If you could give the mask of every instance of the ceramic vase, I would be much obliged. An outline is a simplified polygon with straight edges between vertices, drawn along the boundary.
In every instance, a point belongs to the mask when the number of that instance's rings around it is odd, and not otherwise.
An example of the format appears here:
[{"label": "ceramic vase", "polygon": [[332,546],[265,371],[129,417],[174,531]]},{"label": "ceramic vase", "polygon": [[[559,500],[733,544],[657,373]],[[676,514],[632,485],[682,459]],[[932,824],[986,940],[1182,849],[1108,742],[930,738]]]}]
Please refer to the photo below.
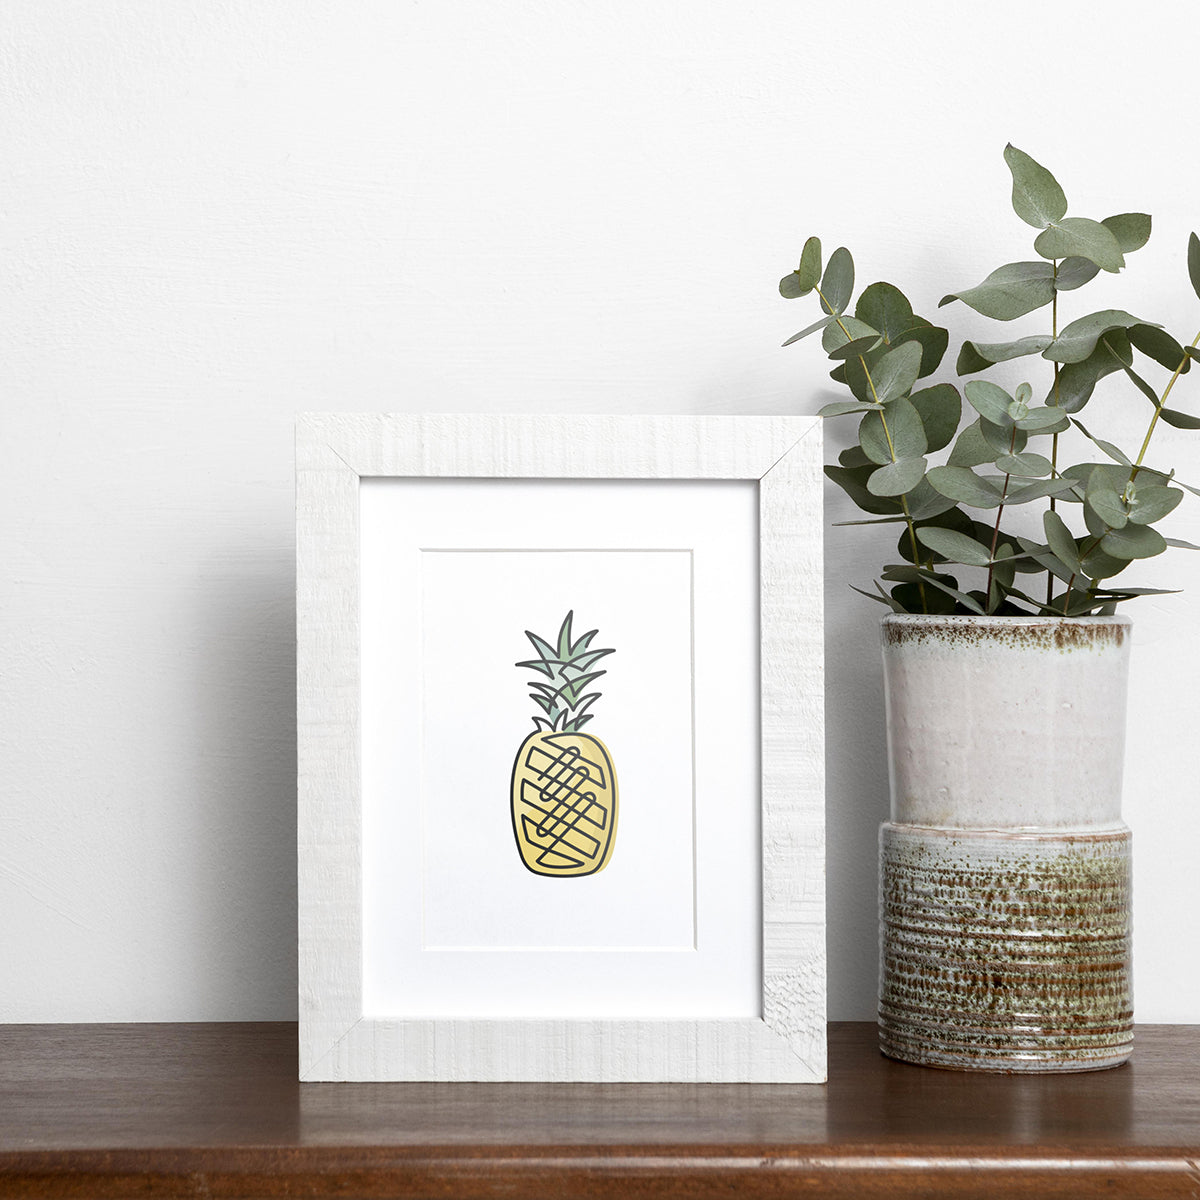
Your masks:
[{"label": "ceramic vase", "polygon": [[909,1062],[954,1069],[1017,1072],[1086,1070],[1117,1066],[1131,1054],[1130,833],[1120,817],[1130,625],[1128,618],[955,617],[896,614],[882,620],[891,804],[880,838],[880,1045],[885,1055]]}]

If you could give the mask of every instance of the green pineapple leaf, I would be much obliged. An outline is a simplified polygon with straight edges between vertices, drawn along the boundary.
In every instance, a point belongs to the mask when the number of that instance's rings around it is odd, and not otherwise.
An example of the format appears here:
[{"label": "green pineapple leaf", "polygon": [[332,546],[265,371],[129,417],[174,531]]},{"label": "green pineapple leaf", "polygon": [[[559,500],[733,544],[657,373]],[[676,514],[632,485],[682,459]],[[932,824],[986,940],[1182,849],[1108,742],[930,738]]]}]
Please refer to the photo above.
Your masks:
[{"label": "green pineapple leaf", "polygon": [[573,617],[573,610],[568,612],[559,631],[557,656],[559,660],[568,661],[571,653],[571,625]]},{"label": "green pineapple leaf", "polygon": [[557,656],[553,648],[545,641],[527,629],[524,634],[531,642],[542,660],[546,662],[556,662]]}]

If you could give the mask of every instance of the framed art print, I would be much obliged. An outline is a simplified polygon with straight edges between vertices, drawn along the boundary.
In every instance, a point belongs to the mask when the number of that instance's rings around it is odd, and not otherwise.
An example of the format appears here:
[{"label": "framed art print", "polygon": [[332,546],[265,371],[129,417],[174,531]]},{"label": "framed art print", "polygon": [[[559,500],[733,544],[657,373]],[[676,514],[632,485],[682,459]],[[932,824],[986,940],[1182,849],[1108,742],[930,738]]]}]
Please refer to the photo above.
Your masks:
[{"label": "framed art print", "polygon": [[317,414],[301,417],[297,428],[300,993],[301,1079],[822,1081],[825,1059],[823,724],[819,423],[812,418]]}]

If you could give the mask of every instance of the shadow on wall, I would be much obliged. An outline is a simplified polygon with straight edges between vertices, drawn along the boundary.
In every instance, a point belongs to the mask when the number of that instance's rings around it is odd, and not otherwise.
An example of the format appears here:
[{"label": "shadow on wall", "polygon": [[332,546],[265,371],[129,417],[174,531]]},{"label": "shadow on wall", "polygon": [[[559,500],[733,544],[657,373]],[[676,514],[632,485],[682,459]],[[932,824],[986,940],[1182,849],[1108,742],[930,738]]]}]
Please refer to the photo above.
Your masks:
[{"label": "shadow on wall", "polygon": [[228,1019],[295,1020],[297,1004],[296,773],[294,562],[289,535],[264,543],[262,530],[255,530],[256,546],[222,546],[220,562],[210,563],[197,596],[196,624],[204,641],[195,682],[196,746],[204,761],[197,764],[204,776],[202,826],[196,830],[198,853],[207,859],[207,878],[197,882],[194,919],[204,932],[198,943],[210,946],[209,961],[196,964],[198,972],[194,991],[229,1009]]}]

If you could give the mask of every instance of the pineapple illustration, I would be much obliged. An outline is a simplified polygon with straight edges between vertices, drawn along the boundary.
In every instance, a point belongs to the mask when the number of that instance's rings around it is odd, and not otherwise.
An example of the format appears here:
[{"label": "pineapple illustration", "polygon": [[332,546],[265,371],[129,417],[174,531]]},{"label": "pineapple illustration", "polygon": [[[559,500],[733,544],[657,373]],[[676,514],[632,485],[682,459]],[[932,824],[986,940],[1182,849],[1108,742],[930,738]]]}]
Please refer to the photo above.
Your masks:
[{"label": "pineapple illustration", "polygon": [[581,876],[594,874],[605,868],[613,853],[618,813],[618,787],[609,752],[598,738],[579,731],[593,716],[587,711],[601,695],[586,689],[607,671],[594,669],[598,661],[615,651],[590,647],[598,631],[593,630],[572,641],[573,612],[567,612],[554,645],[529,631],[525,631],[539,658],[515,664],[536,671],[539,677],[530,682],[531,696],[541,713],[533,718],[536,728],[518,748],[511,779],[511,819],[521,862],[533,873],[544,876]]}]

